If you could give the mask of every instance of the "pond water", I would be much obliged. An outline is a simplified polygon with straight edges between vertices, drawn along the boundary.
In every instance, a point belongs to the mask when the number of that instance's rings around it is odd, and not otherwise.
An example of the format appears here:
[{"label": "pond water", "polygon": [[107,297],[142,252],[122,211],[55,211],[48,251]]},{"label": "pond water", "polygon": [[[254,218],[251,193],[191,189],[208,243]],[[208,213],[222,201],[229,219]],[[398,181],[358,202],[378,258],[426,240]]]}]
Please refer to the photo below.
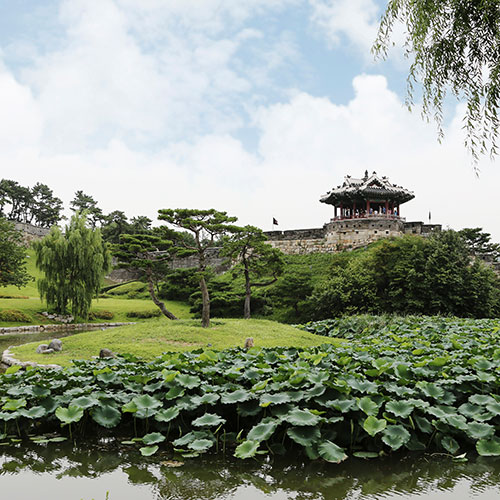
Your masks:
[{"label": "pond water", "polygon": [[33,342],[48,343],[53,339],[62,338],[86,331],[95,330],[101,328],[87,328],[83,329],[74,329],[51,331],[28,333],[18,333],[0,334],[0,354],[10,346],[20,345]]},{"label": "pond water", "polygon": [[467,463],[454,463],[449,457],[424,455],[403,456],[367,461],[352,459],[338,465],[323,463],[292,464],[285,461],[264,462],[236,460],[211,457],[187,460],[184,464],[174,462],[168,454],[145,458],[137,452],[127,452],[111,445],[88,445],[83,449],[72,448],[67,442],[60,444],[0,447],[0,496],[9,500],[166,500],[388,500],[493,500],[500,497],[500,460],[474,457]]}]

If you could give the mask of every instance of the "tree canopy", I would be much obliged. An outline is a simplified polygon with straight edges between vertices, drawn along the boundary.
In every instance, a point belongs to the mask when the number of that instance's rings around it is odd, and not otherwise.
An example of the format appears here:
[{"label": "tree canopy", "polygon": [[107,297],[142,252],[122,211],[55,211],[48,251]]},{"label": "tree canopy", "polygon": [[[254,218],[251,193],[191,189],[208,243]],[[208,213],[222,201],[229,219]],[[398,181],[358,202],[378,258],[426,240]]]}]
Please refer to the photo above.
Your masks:
[{"label": "tree canopy", "polygon": [[33,279],[28,273],[26,269],[26,249],[23,243],[21,234],[15,229],[14,224],[0,217],[0,287],[11,285],[17,286],[19,288],[24,286]]},{"label": "tree canopy", "polygon": [[253,226],[246,226],[232,231],[232,235],[223,241],[223,246],[222,255],[226,256],[234,260],[237,264],[233,269],[233,275],[240,273],[244,274],[245,286],[244,319],[249,319],[251,315],[251,300],[252,288],[257,287],[265,287],[270,285],[277,281],[278,277],[283,271],[284,263],[281,251],[272,247],[266,243],[267,239],[262,230]]},{"label": "tree canopy", "polygon": [[0,216],[4,216],[10,220],[26,223],[31,223],[39,226],[48,228],[60,221],[63,207],[62,201],[54,195],[52,190],[46,185],[38,182],[33,188],[26,187],[13,180],[3,179],[0,182]]},{"label": "tree canopy", "polygon": [[150,296],[152,300],[166,317],[174,320],[178,318],[167,309],[164,303],[158,299],[155,289],[158,285],[158,281],[163,278],[168,271],[168,264],[171,260],[175,252],[172,241],[164,239],[159,236],[152,234],[121,234],[119,244],[113,246],[113,253],[119,260],[120,267],[129,267],[143,271],[147,279]]},{"label": "tree canopy", "polygon": [[44,273],[44,277],[38,281],[38,286],[41,297],[47,302],[47,306],[59,314],[65,314],[70,306],[72,314],[76,317],[86,318],[92,302],[92,298],[98,295],[104,274],[110,269],[110,255],[108,249],[101,236],[100,230],[87,227],[85,216],[76,214],[72,217],[70,222],[63,233],[57,226],[52,227],[50,233],[43,239],[33,244],[36,254],[36,265]]},{"label": "tree canopy", "polygon": [[226,212],[218,211],[214,209],[203,210],[197,209],[160,209],[158,218],[177,228],[183,229],[189,231],[194,238],[194,242],[190,243],[183,233],[178,233],[177,243],[184,249],[184,255],[196,255],[198,262],[198,267],[200,288],[202,295],[202,327],[210,327],[210,299],[206,281],[207,265],[207,249],[214,244],[217,239],[227,233],[234,231],[236,227],[232,224],[237,221],[236,217],[228,216]]},{"label": "tree canopy", "polygon": [[427,118],[434,117],[438,124],[439,136],[442,137],[443,104],[448,91],[467,102],[465,125],[467,135],[466,144],[475,159],[487,152],[493,155],[497,153],[498,131],[499,122],[498,113],[500,94],[500,0],[428,0],[424,1],[406,0],[389,0],[385,13],[381,21],[378,37],[374,45],[375,54],[386,57],[394,27],[399,22],[403,23],[406,30],[405,52],[411,62],[408,80],[408,105],[412,107],[415,83],[421,82],[423,93],[423,113]]}]

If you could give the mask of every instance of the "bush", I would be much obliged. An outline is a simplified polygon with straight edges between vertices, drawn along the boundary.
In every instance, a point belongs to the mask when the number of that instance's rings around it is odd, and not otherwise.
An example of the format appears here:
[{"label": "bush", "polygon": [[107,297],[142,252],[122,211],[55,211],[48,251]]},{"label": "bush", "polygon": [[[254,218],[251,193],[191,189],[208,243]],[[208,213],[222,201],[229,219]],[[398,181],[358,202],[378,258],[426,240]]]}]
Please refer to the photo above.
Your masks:
[{"label": "bush", "polygon": [[154,310],[134,311],[130,311],[125,314],[129,318],[138,318],[143,319],[157,317],[161,316],[161,312],[158,308]]},{"label": "bush", "polygon": [[114,313],[110,311],[102,310],[100,311],[91,311],[88,316],[89,321],[90,320],[97,320],[95,319],[109,320],[113,319],[114,315]]},{"label": "bush", "polygon": [[11,322],[31,322],[31,317],[27,315],[23,312],[19,310],[10,309],[0,310],[0,321]]},{"label": "bush", "polygon": [[166,278],[166,281],[160,285],[159,298],[169,300],[187,301],[191,294],[199,289],[199,279],[196,269],[177,269],[171,271]]},{"label": "bush", "polygon": [[0,294],[0,299],[29,299],[29,296],[13,295],[4,295]]}]

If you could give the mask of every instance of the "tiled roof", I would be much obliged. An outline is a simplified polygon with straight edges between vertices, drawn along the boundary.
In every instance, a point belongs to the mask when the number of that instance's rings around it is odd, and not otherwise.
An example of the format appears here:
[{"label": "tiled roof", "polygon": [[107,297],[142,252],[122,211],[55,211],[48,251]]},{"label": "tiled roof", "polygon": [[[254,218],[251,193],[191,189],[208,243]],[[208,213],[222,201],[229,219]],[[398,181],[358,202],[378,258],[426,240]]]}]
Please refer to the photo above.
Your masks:
[{"label": "tiled roof", "polygon": [[370,177],[366,171],[364,179],[354,178],[348,175],[346,176],[342,185],[336,187],[320,198],[321,202],[334,205],[346,201],[365,199],[378,200],[386,199],[395,201],[399,203],[403,203],[414,198],[414,193],[400,186],[391,183],[385,176],[380,177],[374,172]]}]

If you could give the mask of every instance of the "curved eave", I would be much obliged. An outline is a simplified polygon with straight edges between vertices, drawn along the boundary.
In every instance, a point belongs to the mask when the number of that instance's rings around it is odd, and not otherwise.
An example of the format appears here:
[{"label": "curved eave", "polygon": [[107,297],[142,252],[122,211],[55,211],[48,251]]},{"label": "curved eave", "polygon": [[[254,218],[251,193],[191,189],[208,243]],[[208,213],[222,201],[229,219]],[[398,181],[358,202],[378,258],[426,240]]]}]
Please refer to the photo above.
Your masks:
[{"label": "curved eave", "polygon": [[366,189],[361,191],[352,189],[348,191],[346,190],[339,192],[330,192],[320,198],[320,202],[332,205],[338,205],[345,202],[350,203],[355,202],[360,202],[368,200],[373,201],[384,201],[397,202],[398,204],[402,204],[411,200],[416,197],[412,192],[406,191],[393,191],[385,189]]}]

